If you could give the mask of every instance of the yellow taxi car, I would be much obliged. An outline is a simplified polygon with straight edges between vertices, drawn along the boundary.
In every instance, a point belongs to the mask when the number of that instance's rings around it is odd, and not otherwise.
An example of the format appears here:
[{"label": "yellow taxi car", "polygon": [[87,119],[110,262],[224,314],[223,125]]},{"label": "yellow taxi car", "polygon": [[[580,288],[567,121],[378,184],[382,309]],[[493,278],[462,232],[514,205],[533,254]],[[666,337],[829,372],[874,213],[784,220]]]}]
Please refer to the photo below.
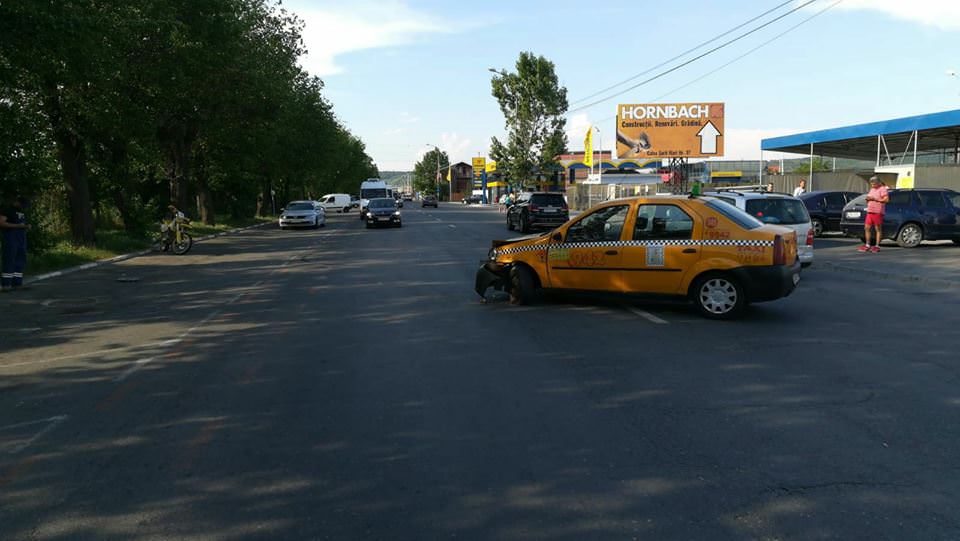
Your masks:
[{"label": "yellow taxi car", "polygon": [[690,298],[706,317],[721,319],[736,317],[748,303],[767,301],[789,296],[800,280],[796,233],[787,228],[765,224],[746,213],[720,200],[708,197],[675,195],[642,197],[610,201],[594,207],[556,229],[540,236],[504,241],[494,241],[488,259],[477,272],[475,289],[483,298],[490,287],[509,292],[512,302],[521,304],[533,301],[540,290],[573,290]]}]

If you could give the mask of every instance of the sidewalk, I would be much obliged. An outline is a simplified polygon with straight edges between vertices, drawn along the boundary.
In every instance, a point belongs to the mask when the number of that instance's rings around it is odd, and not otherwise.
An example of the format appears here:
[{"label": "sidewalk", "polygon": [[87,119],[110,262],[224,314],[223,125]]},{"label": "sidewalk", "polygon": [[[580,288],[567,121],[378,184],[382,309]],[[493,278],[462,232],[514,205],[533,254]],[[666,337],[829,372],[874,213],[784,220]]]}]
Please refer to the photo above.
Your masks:
[{"label": "sidewalk", "polygon": [[814,267],[857,274],[885,280],[920,284],[943,288],[960,288],[960,247],[950,241],[925,242],[919,247],[911,249],[901,248],[891,241],[884,241],[881,246],[881,252],[876,254],[856,252],[861,242],[857,239],[835,236],[815,239],[815,252]]}]

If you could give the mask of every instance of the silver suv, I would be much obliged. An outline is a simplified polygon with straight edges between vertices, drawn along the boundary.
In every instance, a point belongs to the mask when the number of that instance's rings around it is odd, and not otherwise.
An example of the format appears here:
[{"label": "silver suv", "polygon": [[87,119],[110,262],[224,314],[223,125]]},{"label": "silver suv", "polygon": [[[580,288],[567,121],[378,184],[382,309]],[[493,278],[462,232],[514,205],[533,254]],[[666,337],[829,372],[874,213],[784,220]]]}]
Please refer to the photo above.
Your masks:
[{"label": "silver suv", "polygon": [[782,226],[792,229],[796,232],[798,243],[798,257],[803,267],[809,267],[814,261],[813,241],[814,235],[810,216],[802,200],[787,194],[758,191],[741,188],[705,192],[704,195],[711,196],[728,203],[746,212],[764,223]]}]

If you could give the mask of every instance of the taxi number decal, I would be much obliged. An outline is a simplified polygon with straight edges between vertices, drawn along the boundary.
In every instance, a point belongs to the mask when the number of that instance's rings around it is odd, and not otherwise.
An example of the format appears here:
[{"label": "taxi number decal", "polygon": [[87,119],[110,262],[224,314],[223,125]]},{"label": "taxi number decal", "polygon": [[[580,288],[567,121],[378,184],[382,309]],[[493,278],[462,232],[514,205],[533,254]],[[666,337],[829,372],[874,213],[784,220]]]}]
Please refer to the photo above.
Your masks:
[{"label": "taxi number decal", "polygon": [[646,266],[651,267],[661,267],[665,265],[664,258],[664,246],[651,245],[646,247]]},{"label": "taxi number decal", "polygon": [[710,230],[704,232],[704,238],[711,240],[722,240],[729,239],[731,235],[729,231],[721,230]]},{"label": "taxi number decal", "polygon": [[568,261],[570,266],[575,267],[592,267],[603,266],[605,263],[605,254],[600,251],[592,251],[585,253],[576,253],[572,254]]}]

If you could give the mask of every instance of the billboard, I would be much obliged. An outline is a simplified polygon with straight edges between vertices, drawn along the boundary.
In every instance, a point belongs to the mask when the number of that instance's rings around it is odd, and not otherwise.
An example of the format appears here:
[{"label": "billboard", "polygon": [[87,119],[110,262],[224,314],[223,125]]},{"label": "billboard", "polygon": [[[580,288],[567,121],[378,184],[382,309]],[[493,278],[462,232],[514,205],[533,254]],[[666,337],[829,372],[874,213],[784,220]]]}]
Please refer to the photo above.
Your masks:
[{"label": "billboard", "polygon": [[699,158],[724,156],[724,103],[680,103],[675,104],[620,104],[617,109],[617,155],[618,159],[635,158],[663,159],[676,158]]},{"label": "billboard", "polygon": [[473,174],[475,179],[479,179],[482,175],[485,170],[485,157],[473,157],[472,160]]}]

